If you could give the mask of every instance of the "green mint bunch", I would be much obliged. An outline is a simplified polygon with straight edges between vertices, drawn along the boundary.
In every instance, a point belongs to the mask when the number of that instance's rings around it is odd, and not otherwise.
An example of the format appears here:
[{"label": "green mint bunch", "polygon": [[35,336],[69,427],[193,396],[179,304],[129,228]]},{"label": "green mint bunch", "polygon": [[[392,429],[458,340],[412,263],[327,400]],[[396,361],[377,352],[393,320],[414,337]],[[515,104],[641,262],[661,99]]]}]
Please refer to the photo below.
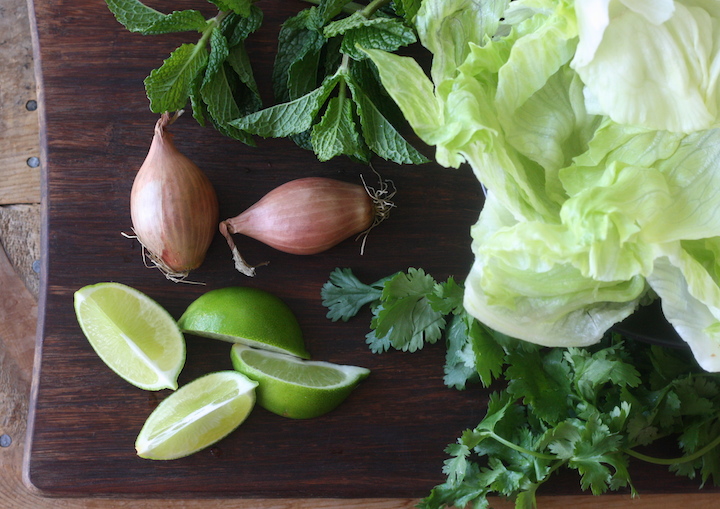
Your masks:
[{"label": "green mint bunch", "polygon": [[313,150],[320,161],[327,161],[339,154],[367,163],[374,154],[400,164],[417,164],[427,162],[426,158],[406,141],[396,126],[403,124],[404,120],[397,107],[381,86],[376,69],[362,49],[373,48],[392,52],[417,41],[411,20],[419,7],[420,0],[406,0],[388,7],[389,0],[376,0],[365,6],[343,0],[322,0],[287,20],[281,28],[273,73],[273,88],[277,104],[233,121],[231,125],[243,131],[266,138],[290,137],[300,146]]},{"label": "green mint bunch", "polygon": [[191,102],[194,118],[203,126],[208,119],[218,131],[230,137],[252,145],[253,140],[251,135],[231,125],[231,121],[261,108],[262,104],[245,46],[246,38],[259,28],[263,20],[262,12],[248,0],[209,0],[219,9],[218,16],[207,19],[197,10],[174,11],[166,15],[143,4],[138,0],[106,0],[107,5],[118,21],[130,31],[146,35],[163,34],[177,32],[199,32],[198,42],[183,44],[173,51],[160,67],[153,70],[144,82],[151,109],[154,113],[182,110]]},{"label": "green mint bunch", "polygon": [[367,163],[375,155],[400,164],[419,164],[429,161],[401,135],[398,126],[405,125],[404,117],[382,87],[376,68],[367,57],[363,49],[380,49],[393,52],[417,41],[413,21],[421,0],[374,0],[367,5],[341,0],[314,0],[316,4],[287,19],[281,28],[273,71],[273,90],[276,104],[264,108],[244,41],[263,23],[263,12],[249,0],[208,0],[219,9],[218,16],[207,19],[197,10],[184,10],[164,14],[143,4],[140,0],[105,0],[118,21],[130,31],[146,35],[179,32],[199,32],[198,42],[181,44],[144,82],[151,111],[158,113],[183,109],[190,103],[196,120],[203,126],[208,121],[224,135],[250,145],[255,145],[254,136],[292,139],[300,146],[314,151],[321,162],[342,155]]},{"label": "green mint bunch", "polygon": [[[447,446],[443,471],[448,479],[434,488],[418,507],[425,509],[452,507],[489,508],[488,496],[502,496],[514,500],[517,509],[535,509],[537,490],[561,468],[577,471],[581,488],[597,495],[625,488],[636,494],[631,477],[631,458],[668,467],[673,473],[720,486],[720,464],[716,449],[720,442],[720,375],[699,368],[689,350],[674,350],[628,341],[616,334],[609,334],[601,343],[587,348],[547,348],[500,334],[484,326],[462,310],[463,288],[451,278],[440,284],[420,269],[410,269],[366,285],[348,269],[335,269],[320,293],[330,319],[347,321],[368,305],[372,311],[371,330],[366,339],[372,351],[381,352],[394,348],[411,352],[444,337],[446,347],[445,384],[463,390],[468,382],[478,381],[487,387],[495,383],[501,388],[490,395],[486,415],[476,427],[461,431],[456,442]],[[678,451],[676,458],[655,458],[639,451],[644,447],[669,437],[676,440]]]}]

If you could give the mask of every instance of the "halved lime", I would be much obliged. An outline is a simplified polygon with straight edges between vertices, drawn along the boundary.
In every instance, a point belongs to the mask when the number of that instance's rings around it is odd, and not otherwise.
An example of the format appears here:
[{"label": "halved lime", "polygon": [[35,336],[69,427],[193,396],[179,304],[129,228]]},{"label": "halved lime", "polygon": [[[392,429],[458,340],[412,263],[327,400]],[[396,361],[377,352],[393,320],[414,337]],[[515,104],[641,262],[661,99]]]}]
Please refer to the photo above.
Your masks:
[{"label": "halved lime", "polygon": [[324,414],[336,408],[347,398],[358,383],[369,375],[370,371],[362,367],[335,364],[321,361],[310,361],[284,354],[253,348],[240,344],[234,344],[231,350],[231,360],[235,369],[258,382],[257,395],[258,404],[268,410],[282,416],[299,419],[313,418]]},{"label": "halved lime", "polygon": [[305,347],[302,331],[294,314],[284,301],[269,292],[257,288],[236,286],[212,290],[205,293],[190,304],[178,322],[181,329],[190,334],[222,340],[294,355],[306,359],[310,357]]},{"label": "halved lime", "polygon": [[217,442],[235,430],[249,415],[255,403],[255,389],[257,383],[238,372],[229,370],[207,374],[182,387],[161,402],[147,419],[136,440],[135,446],[138,456],[148,459],[159,460],[170,460],[190,455]]},{"label": "halved lime", "polygon": [[74,295],[74,307],[79,324],[88,340],[100,358],[114,371],[131,384],[146,390],[177,389],[177,378],[184,365],[186,354],[185,340],[174,318],[158,303],[143,293],[133,288],[119,283],[105,282],[86,286],[76,291]]}]

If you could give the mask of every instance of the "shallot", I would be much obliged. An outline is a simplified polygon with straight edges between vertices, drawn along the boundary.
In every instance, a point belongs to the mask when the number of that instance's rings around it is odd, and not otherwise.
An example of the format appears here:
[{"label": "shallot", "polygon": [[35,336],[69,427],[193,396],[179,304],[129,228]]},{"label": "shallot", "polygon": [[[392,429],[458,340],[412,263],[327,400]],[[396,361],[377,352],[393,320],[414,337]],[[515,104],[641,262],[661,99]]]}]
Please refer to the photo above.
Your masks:
[{"label": "shallot", "polygon": [[142,246],[144,259],[149,259],[152,265],[158,268],[172,281],[183,281],[191,271],[199,267],[204,260],[215,233],[219,214],[218,200],[211,182],[195,163],[178,151],[167,128],[179,117],[181,111],[172,116],[167,112],[162,114],[155,126],[153,139],[147,156],[137,173],[132,188],[130,200],[130,209],[134,235]]},{"label": "shallot", "polygon": [[240,254],[232,238],[232,234],[243,234],[283,252],[301,255],[317,254],[334,246],[352,236],[360,234],[364,239],[370,230],[385,219],[394,205],[391,200],[395,192],[394,188],[390,189],[387,181],[382,181],[378,190],[366,186],[322,177],[307,177],[290,181],[274,189],[239,215],[221,222],[218,228],[225,237],[232,252],[236,269],[247,276],[255,276],[255,267],[248,265]]}]

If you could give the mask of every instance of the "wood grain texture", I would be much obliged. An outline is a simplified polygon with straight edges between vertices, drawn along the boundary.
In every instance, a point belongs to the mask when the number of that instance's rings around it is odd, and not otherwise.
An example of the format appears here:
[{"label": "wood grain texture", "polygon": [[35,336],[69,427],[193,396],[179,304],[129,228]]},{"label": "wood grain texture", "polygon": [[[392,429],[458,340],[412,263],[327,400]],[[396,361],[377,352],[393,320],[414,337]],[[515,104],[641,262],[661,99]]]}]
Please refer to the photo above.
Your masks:
[{"label": "wood grain texture", "polygon": [[40,154],[37,132],[37,110],[28,111],[27,102],[37,100],[32,59],[32,43],[27,35],[29,31],[28,10],[24,0],[9,0],[3,2],[0,12],[0,48],[7,49],[0,52],[0,97],[0,165],[3,170],[3,181],[0,187],[0,205],[26,203],[40,203],[40,166],[33,163],[29,166],[28,158],[39,158]]},{"label": "wood grain texture", "polygon": [[[89,33],[99,27],[88,22],[88,17],[96,16],[104,20],[102,1],[90,6],[84,3],[61,2],[56,6],[42,6],[42,29],[55,34],[49,40],[63,44],[42,54],[60,58],[50,65],[51,70],[46,76],[54,79],[53,86],[59,89],[50,91],[51,109],[45,146],[54,157],[56,148],[58,152],[56,179],[68,177],[69,183],[56,183],[45,197],[46,217],[46,239],[43,249],[45,269],[49,267],[62,273],[44,280],[42,295],[48,302],[60,307],[67,304],[72,288],[80,284],[110,275],[127,282],[135,283],[171,303],[176,313],[190,297],[177,297],[176,292],[184,290],[158,279],[159,275],[138,269],[138,249],[125,240],[118,249],[115,228],[128,228],[116,217],[110,225],[101,224],[108,215],[87,219],[91,212],[96,212],[99,198],[91,199],[92,205],[67,214],[61,208],[69,204],[61,195],[68,191],[73,199],[83,196],[82,190],[104,193],[111,198],[111,208],[115,211],[122,209],[121,200],[112,198],[112,191],[122,193],[129,188],[133,166],[146,147],[154,118],[147,114],[138,82],[155,62],[148,62],[147,48],[134,47],[146,42],[135,40],[139,37],[125,34],[106,19],[100,24],[113,49],[122,48],[124,44],[130,44],[138,52],[129,54],[130,64],[137,58],[133,76],[123,75],[123,65],[118,65],[120,87],[113,81],[113,90],[131,87],[134,92],[119,95],[133,100],[118,107],[122,114],[118,117],[109,113],[89,124],[96,136],[80,134],[80,140],[74,139],[63,127],[63,123],[75,114],[89,115],[78,102],[78,97],[66,104],[56,101],[73,97],[71,88],[97,87],[97,82],[90,80],[84,81],[79,78],[77,67],[110,64],[98,56],[99,50],[95,49],[89,51],[92,62],[77,62],[67,75],[61,67],[63,62],[69,62],[82,51],[82,45],[90,46],[98,35]],[[128,425],[128,416],[115,411],[118,407],[126,411],[153,406],[154,402],[135,398],[135,391],[126,388],[108,373],[98,376],[104,367],[89,359],[93,356],[85,349],[75,347],[79,335],[65,308],[58,328],[48,326],[47,318],[58,310],[48,312],[43,323],[44,331],[55,330],[49,337],[50,342],[58,341],[54,348],[70,347],[70,354],[58,357],[61,364],[59,378],[37,382],[36,391],[47,391],[36,395],[38,401],[44,401],[47,406],[45,415],[60,419],[66,428],[57,428],[56,433],[75,435],[79,420],[94,419],[103,408],[112,414],[101,422],[115,429],[117,418],[123,420],[119,425]],[[44,498],[28,491],[21,481],[20,458],[24,444],[22,439],[14,441],[11,447],[0,449],[0,507],[25,508],[61,507],[69,509],[90,508],[115,508],[146,507],[150,509],[172,506],[184,509],[226,507],[272,509],[296,508],[300,509],[341,507],[345,508],[396,509],[415,507],[416,499],[404,497],[390,499],[366,498],[307,498],[307,492],[299,494],[299,498],[278,498],[274,493],[272,499],[245,498],[226,500],[208,498],[188,499],[167,498],[140,499],[74,498]],[[634,500],[625,495],[608,495],[600,497],[567,495],[540,497],[538,506],[545,509],[565,507],[588,508],[621,508],[650,509],[662,504],[667,507],[707,508],[716,507],[719,499],[715,493],[697,493],[695,484],[677,486],[668,476],[651,471],[647,474],[649,480],[644,486],[648,493],[656,490],[666,492],[681,491],[681,494],[646,494]],[[272,157],[259,157],[252,151],[236,148],[226,152],[224,146],[221,155],[224,160],[235,162],[249,155],[250,162],[237,163],[237,173],[250,174],[242,187],[251,196],[258,196],[274,182],[279,182],[283,175],[295,174],[296,169],[278,162],[274,156],[287,149],[293,162],[301,167],[298,171],[304,176],[308,170],[348,177],[355,169],[344,168],[327,170],[291,147],[280,144],[269,143],[262,149],[271,152]],[[339,360],[346,361],[350,358],[374,359],[356,347],[345,349],[347,338],[339,338],[342,352],[320,345],[322,338],[351,333],[359,335],[351,341],[362,343],[361,335],[366,327],[367,321],[352,327],[310,327],[317,333],[312,342],[322,354],[337,355]],[[318,282],[311,284],[299,279],[295,270],[272,272],[278,260],[273,253],[273,261],[267,281],[270,287],[284,291],[288,280],[300,287],[290,303],[301,306],[307,295],[316,293]],[[212,265],[203,274],[210,285],[245,282],[227,269],[222,261],[226,254],[222,248],[216,246]],[[204,156],[218,149],[216,144],[223,144],[224,140],[185,124],[182,129],[196,142],[186,144],[184,148]],[[109,439],[117,443],[119,438],[111,433],[98,433],[87,426],[80,440],[88,446],[84,450],[91,454],[100,455],[110,452],[110,456],[119,454],[116,449],[107,449]],[[409,365],[409,361],[420,360],[415,357],[395,363],[396,355],[381,370],[385,380],[413,373],[415,368],[423,372],[439,361],[436,351],[433,357],[421,360],[424,365],[419,368]],[[411,197],[405,203],[410,210],[397,221],[402,224],[381,237],[376,243],[380,249],[396,248],[397,244],[391,241],[411,221],[409,217],[421,206],[420,201]],[[312,272],[321,282],[326,275],[323,271],[335,264],[355,263],[357,254],[353,245],[330,256],[327,266],[315,267]],[[91,179],[79,190],[73,188],[87,176],[75,175],[72,170],[74,165],[89,166],[100,162],[102,170],[113,176],[105,182],[98,178]],[[65,441],[59,439],[55,442],[48,442],[53,449],[50,453],[58,458],[57,464],[43,467],[49,470],[64,467],[78,444],[72,444],[68,451]],[[94,482],[104,482],[86,467],[76,479],[85,484],[71,494],[76,495],[90,492],[97,496]],[[210,169],[228,188],[225,199],[241,196],[234,185],[235,177],[228,179],[221,176],[223,169],[217,164]],[[433,242],[415,234],[410,236],[414,245],[427,241],[430,245],[420,249],[421,253],[415,260],[430,260]],[[385,275],[386,266],[376,267],[374,261],[362,260],[362,275]],[[402,390],[410,395],[408,405],[427,407],[422,394],[414,394],[414,384],[409,384]],[[94,228],[101,228],[86,241],[92,245],[91,252],[82,254],[77,264],[70,261],[79,246],[88,250],[88,244],[81,239]],[[551,483],[545,487],[546,493],[573,492],[561,479],[560,485]],[[0,373],[10,373],[14,368],[6,368],[9,358],[0,342]],[[0,293],[6,288],[7,282],[17,278],[12,271],[0,271]],[[12,332],[26,338],[34,336],[34,324],[25,323],[21,330]],[[437,270],[438,277],[442,277],[449,269],[443,260],[427,264]],[[119,140],[134,153],[128,154],[116,147],[106,155],[100,153]],[[356,443],[353,433],[342,433],[343,442],[355,447],[362,446],[367,451],[367,445]],[[253,245],[246,253],[266,258],[270,253],[260,246]],[[108,391],[114,394],[110,405],[97,402],[97,394]],[[79,24],[81,34],[78,40],[70,38],[68,25]],[[276,470],[286,464],[288,458],[276,455],[271,465]],[[167,486],[158,486],[153,496],[178,496],[174,493],[168,494]],[[421,415],[417,418],[424,422],[445,417],[441,410],[439,415]],[[204,355],[219,356],[218,352],[205,352],[205,345],[197,344],[195,352]],[[124,479],[133,483],[141,473],[132,468]],[[279,261],[287,264],[296,269],[298,262],[291,257],[279,257]],[[411,179],[407,187],[423,189],[423,179]],[[22,381],[14,383],[1,379],[0,384],[6,388],[12,386],[16,389],[22,387]],[[324,322],[316,310],[308,320],[311,324]],[[492,505],[497,509],[511,508],[512,504],[499,500]],[[72,388],[90,382],[91,388],[78,394]],[[287,453],[288,444],[276,444],[276,453]],[[11,419],[11,426],[24,426],[24,421],[16,416]],[[70,123],[70,129],[85,126],[81,118]],[[209,366],[210,360],[205,361],[194,368],[198,372]],[[96,259],[111,252],[110,260],[102,263]],[[240,211],[237,207],[226,206],[226,211],[233,214]],[[363,497],[377,495],[372,489],[366,488]],[[430,221],[430,227],[442,229],[442,223]],[[460,429],[448,422],[448,431],[454,433]],[[104,104],[102,97],[93,105],[102,109]],[[151,52],[161,60],[162,50],[156,49]],[[60,382],[60,388],[46,387],[54,381]],[[310,442],[306,448],[317,449],[319,444]],[[413,458],[406,458],[407,462],[398,462],[399,467],[405,466]],[[225,482],[237,482],[236,478],[229,475]],[[396,168],[387,168],[388,172],[398,176]],[[464,243],[464,239],[450,247],[456,249]],[[118,177],[120,163],[126,174]],[[375,416],[371,414],[362,415],[371,422]],[[69,383],[62,377],[81,379]],[[471,398],[472,402],[482,408],[482,402]],[[107,270],[119,262],[120,269]],[[86,102],[89,98],[98,99],[95,94],[82,99]],[[97,138],[101,141],[100,146],[92,146]],[[372,391],[383,391],[383,387],[375,386]],[[139,420],[133,419],[131,425],[137,427]],[[193,493],[188,496],[201,497],[203,493]],[[69,233],[70,244],[62,237]],[[46,370],[57,369],[44,363]],[[24,376],[14,373],[16,379],[21,380]],[[252,200],[248,197],[242,197],[243,203]],[[292,425],[281,432],[293,431]],[[285,277],[281,282],[272,280],[279,277]],[[296,455],[295,460],[300,461],[303,455]],[[258,53],[272,50],[259,48]],[[220,470],[214,469],[212,475],[217,475]],[[0,299],[0,306],[4,306],[6,301]],[[51,358],[58,359],[57,350]],[[323,428],[322,433],[327,434],[329,428]],[[137,129],[144,130],[142,134],[136,134]],[[275,171],[278,163],[281,168],[280,172]],[[81,154],[72,155],[76,148]],[[174,45],[167,44],[167,52]],[[473,210],[465,210],[469,217]],[[124,437],[132,436],[125,430]],[[368,254],[373,252],[371,242]],[[203,136],[209,136],[210,141],[204,140]],[[143,120],[134,120],[137,115]],[[11,198],[9,203],[18,203]],[[25,479],[31,484],[34,479]],[[4,172],[0,166],[0,177]],[[275,479],[276,484],[284,481]],[[265,280],[257,285],[265,285]]]}]

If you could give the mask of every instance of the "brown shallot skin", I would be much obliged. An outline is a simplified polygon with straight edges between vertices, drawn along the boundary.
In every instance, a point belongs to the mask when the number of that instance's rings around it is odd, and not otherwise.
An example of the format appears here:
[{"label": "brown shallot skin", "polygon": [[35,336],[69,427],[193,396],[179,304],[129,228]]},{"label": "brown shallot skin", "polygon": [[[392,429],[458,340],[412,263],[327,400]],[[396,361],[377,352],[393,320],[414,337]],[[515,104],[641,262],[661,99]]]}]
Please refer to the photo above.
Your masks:
[{"label": "brown shallot skin", "polygon": [[171,117],[169,113],[164,113],[156,124],[153,139],[147,156],[136,176],[132,187],[130,208],[134,233],[153,263],[170,279],[182,279],[190,271],[199,267],[203,262],[216,231],[219,214],[218,198],[208,177],[188,158],[178,151],[167,128],[178,116]]},{"label": "brown shallot skin", "polygon": [[324,177],[308,177],[294,180],[277,187],[237,217],[224,221],[230,234],[239,233],[255,239],[283,252],[301,255],[309,255],[323,252],[350,237],[359,234],[372,226],[376,216],[373,200],[363,186]]}]

